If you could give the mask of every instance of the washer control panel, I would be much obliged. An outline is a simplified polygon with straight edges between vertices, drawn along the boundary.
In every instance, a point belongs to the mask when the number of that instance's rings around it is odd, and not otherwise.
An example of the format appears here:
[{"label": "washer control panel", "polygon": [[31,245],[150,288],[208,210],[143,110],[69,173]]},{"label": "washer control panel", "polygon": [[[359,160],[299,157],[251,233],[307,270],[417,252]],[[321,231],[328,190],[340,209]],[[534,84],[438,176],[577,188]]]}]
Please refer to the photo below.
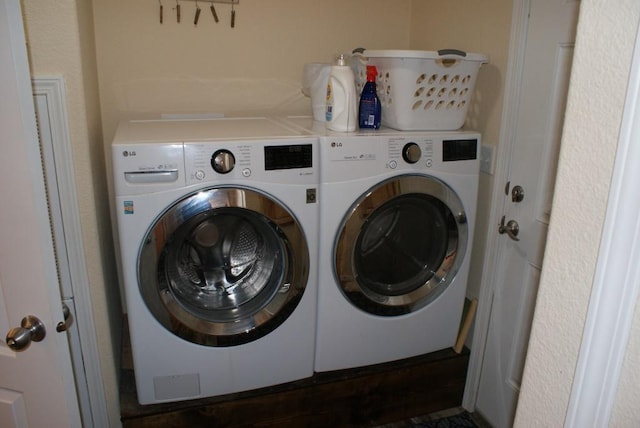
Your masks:
[{"label": "washer control panel", "polygon": [[218,181],[222,179],[249,179],[270,182],[278,182],[295,184],[307,182],[306,177],[317,178],[317,139],[284,139],[282,140],[211,142],[184,142],[186,176],[187,184],[203,183],[209,181]]}]

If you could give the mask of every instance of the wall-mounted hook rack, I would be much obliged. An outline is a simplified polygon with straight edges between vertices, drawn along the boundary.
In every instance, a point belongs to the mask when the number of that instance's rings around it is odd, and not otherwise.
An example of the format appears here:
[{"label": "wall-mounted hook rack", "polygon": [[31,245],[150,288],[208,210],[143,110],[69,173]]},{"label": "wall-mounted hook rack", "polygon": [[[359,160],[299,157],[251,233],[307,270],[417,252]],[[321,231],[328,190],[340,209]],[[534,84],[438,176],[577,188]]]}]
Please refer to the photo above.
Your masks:
[{"label": "wall-mounted hook rack", "polygon": [[[181,19],[181,8],[180,3],[187,1],[195,2],[196,6],[194,21],[193,22],[194,26],[198,25],[201,10],[198,4],[198,2],[210,4],[210,9],[215,23],[220,22],[214,4],[227,4],[231,5],[231,28],[235,27],[236,13],[234,6],[239,4],[240,0],[175,0],[176,4],[174,8],[177,22],[180,23]],[[160,24],[162,24],[164,20],[163,13],[163,5],[162,0],[159,0],[159,12]]]},{"label": "wall-mounted hook rack", "polygon": [[202,3],[211,3],[230,4],[235,5],[239,4],[239,0],[179,0],[182,1],[190,1],[194,2],[198,1]]}]

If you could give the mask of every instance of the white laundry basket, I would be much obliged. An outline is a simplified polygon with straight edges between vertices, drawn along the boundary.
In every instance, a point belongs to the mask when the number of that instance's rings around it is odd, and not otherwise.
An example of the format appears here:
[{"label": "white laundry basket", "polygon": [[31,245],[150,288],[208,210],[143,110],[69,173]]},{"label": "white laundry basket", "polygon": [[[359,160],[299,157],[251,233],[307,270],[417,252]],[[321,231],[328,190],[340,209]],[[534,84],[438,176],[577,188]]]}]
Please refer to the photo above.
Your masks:
[{"label": "white laundry basket", "polygon": [[487,55],[467,53],[457,50],[423,51],[401,50],[365,50],[361,55],[357,54],[352,65],[355,70],[357,90],[360,92],[366,80],[366,65],[375,65],[378,72],[376,81],[378,94],[382,107],[382,124],[398,130],[456,130],[463,127],[479,68],[488,61]]}]

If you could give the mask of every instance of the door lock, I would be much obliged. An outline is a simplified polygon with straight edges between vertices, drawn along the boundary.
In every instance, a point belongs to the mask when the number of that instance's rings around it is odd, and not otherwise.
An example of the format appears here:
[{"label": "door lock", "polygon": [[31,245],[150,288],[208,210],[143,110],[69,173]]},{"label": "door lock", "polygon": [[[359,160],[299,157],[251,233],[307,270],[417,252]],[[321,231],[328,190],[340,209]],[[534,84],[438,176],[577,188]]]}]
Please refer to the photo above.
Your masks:
[{"label": "door lock", "polygon": [[63,301],[62,305],[64,320],[65,321],[60,321],[56,326],[56,331],[59,332],[63,332],[67,330],[69,326],[70,322],[70,315],[71,315],[69,307]]},{"label": "door lock", "polygon": [[517,203],[521,202],[524,198],[524,190],[522,186],[518,185],[515,185],[511,191],[512,202]]},{"label": "door lock", "polygon": [[519,224],[514,220],[510,220],[505,224],[505,216],[503,216],[498,230],[500,234],[507,234],[511,239],[515,241],[519,241],[518,235],[519,233]]}]

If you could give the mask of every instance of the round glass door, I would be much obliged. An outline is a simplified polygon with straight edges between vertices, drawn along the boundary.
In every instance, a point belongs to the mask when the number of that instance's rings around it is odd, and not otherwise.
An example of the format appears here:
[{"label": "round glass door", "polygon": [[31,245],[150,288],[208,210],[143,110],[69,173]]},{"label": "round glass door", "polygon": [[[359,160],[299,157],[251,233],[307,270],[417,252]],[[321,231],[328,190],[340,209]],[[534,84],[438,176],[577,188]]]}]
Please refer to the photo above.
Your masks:
[{"label": "round glass door", "polygon": [[309,264],[307,244],[301,227],[293,215],[282,205],[259,191],[241,188],[213,188],[192,194],[173,205],[158,218],[147,233],[140,252],[138,271],[140,290],[149,309],[156,319],[171,332],[191,342],[209,346],[232,346],[256,340],[277,328],[293,311],[301,298],[307,283]]},{"label": "round glass door", "polygon": [[334,265],[336,277],[343,293],[350,302],[362,310],[379,316],[396,316],[412,312],[426,306],[445,290],[457,273],[466,250],[468,229],[465,212],[462,203],[453,190],[443,182],[432,177],[410,175],[399,177],[380,183],[366,192],[350,209],[343,221],[337,237],[334,252]]}]

